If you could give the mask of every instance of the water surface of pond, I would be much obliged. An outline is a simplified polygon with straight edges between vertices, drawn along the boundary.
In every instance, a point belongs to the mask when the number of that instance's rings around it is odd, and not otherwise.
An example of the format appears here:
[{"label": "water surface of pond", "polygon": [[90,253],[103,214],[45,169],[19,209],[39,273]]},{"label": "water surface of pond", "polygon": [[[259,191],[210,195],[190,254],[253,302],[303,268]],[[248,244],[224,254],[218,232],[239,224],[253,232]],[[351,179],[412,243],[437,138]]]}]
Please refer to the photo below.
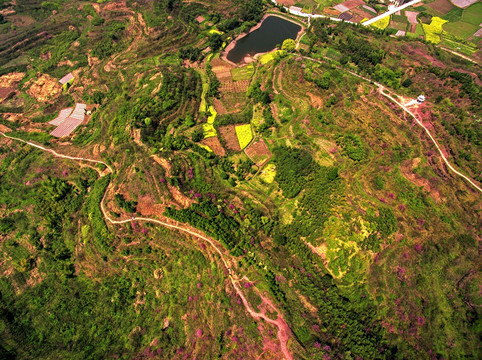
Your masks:
[{"label": "water surface of pond", "polygon": [[227,59],[235,63],[239,63],[247,56],[251,56],[257,53],[262,53],[271,51],[278,45],[282,43],[286,38],[296,39],[297,34],[301,30],[301,26],[292,22],[276,16],[268,16],[262,23],[261,27],[250,33],[237,41],[233,49],[228,52]]}]

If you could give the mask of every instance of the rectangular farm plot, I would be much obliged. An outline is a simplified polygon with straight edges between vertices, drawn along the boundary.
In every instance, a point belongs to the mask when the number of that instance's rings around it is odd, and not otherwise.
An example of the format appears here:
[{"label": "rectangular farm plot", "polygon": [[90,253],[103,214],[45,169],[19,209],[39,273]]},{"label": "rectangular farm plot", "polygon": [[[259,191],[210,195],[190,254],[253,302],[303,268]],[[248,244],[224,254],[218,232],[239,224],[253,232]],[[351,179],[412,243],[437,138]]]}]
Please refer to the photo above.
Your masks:
[{"label": "rectangular farm plot", "polygon": [[427,3],[426,6],[430,8],[443,15],[447,14],[453,8],[453,4],[448,0],[437,0],[431,3]]},{"label": "rectangular farm plot", "polygon": [[232,79],[231,72],[231,68],[232,70],[233,66],[226,62],[218,58],[212,60],[211,63],[212,70],[215,74],[218,79],[222,82],[231,81]]},{"label": "rectangular farm plot", "polygon": [[243,149],[252,141],[253,137],[251,128],[251,124],[242,124],[244,125],[239,125],[235,127],[236,134],[239,144],[240,148]]},{"label": "rectangular farm plot", "polygon": [[479,26],[477,26],[461,21],[456,21],[458,22],[453,22],[444,24],[443,26],[443,30],[447,31],[448,33],[464,40],[468,38],[472,35],[479,30]]},{"label": "rectangular farm plot", "polygon": [[271,158],[271,154],[268,147],[263,139],[253,142],[244,150],[246,154],[257,166],[261,167]]},{"label": "rectangular farm plot", "polygon": [[453,4],[458,7],[462,8],[466,8],[473,4],[478,2],[480,0],[452,0]]},{"label": "rectangular farm plot", "polygon": [[[74,110],[62,121],[60,123],[51,133],[51,135],[58,138],[70,135],[84,120],[85,114],[86,105],[84,104],[77,103]],[[66,114],[68,109],[61,110],[62,116]],[[59,117],[61,115],[59,112]],[[54,122],[57,118],[53,120]]]},{"label": "rectangular farm plot", "polygon": [[348,0],[344,2],[335,6],[334,7],[334,8],[342,13],[350,10],[364,4],[364,1],[362,0]]},{"label": "rectangular farm plot", "polygon": [[239,152],[241,150],[237,137],[234,125],[226,125],[228,126],[223,126],[219,127],[219,131],[224,142],[226,149],[233,151]]},{"label": "rectangular farm plot", "polygon": [[241,80],[239,81],[227,81],[221,84],[220,91],[222,94],[223,92],[230,93],[235,93],[246,92],[250,82],[250,80]]}]

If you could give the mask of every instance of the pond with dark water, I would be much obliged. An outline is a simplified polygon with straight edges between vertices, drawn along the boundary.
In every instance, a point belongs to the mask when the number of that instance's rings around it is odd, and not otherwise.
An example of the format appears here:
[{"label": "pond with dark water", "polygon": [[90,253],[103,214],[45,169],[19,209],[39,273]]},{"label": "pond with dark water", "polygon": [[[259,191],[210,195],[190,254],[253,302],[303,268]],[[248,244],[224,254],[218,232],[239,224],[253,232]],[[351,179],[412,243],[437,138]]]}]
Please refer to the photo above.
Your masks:
[{"label": "pond with dark water", "polygon": [[292,22],[276,16],[268,16],[262,23],[260,27],[237,41],[233,49],[228,52],[227,57],[228,60],[234,63],[241,63],[246,56],[253,56],[254,54],[268,52],[274,49],[277,45],[281,45],[286,38],[296,39],[298,33],[301,29],[301,26]]}]

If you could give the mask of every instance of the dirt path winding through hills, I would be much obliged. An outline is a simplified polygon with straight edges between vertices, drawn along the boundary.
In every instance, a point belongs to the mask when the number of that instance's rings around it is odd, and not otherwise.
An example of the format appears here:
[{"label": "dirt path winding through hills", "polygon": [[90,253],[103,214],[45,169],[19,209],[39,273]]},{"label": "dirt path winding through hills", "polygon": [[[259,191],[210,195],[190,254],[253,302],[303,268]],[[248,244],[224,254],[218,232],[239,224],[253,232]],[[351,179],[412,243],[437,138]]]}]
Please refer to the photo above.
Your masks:
[{"label": "dirt path winding through hills", "polygon": [[418,125],[422,127],[425,131],[433,143],[436,147],[442,159],[448,168],[453,172],[464,179],[468,182],[480,192],[482,192],[482,188],[479,187],[475,182],[465,175],[456,170],[450,163],[447,159],[442,150],[439,146],[437,142],[430,132],[416,116],[405,106],[399,102],[388,93],[385,93],[385,88],[380,85],[379,89],[379,93],[390,99],[393,102],[403,109],[407,113],[414,118]]},{"label": "dirt path winding through hills", "polygon": [[[429,137],[432,142],[435,146],[440,154],[442,159],[446,165],[452,172],[461,177],[480,192],[482,192],[482,188],[478,185],[471,179],[457,170],[450,163],[446,157],[443,153],[437,142],[430,132],[416,116],[406,107],[390,95],[391,94],[399,96],[385,88],[382,84],[371,80],[358,74],[343,68],[337,66],[337,69],[347,72],[354,76],[364,80],[378,87],[378,92],[389,99],[403,109],[407,113],[414,118],[417,124],[423,128]],[[305,56],[302,56],[302,58],[320,63],[325,64],[328,62]]]},{"label": "dirt path winding through hills", "polygon": [[[240,288],[237,283],[240,281],[240,277],[235,275],[232,270],[232,266],[226,259],[223,253],[213,240],[188,228],[184,225],[174,220],[172,224],[152,218],[138,217],[132,217],[131,219],[117,220],[110,218],[105,209],[104,204],[105,197],[107,193],[107,188],[100,203],[100,207],[104,217],[110,224],[124,224],[136,221],[142,221],[154,223],[168,228],[177,230],[188,234],[207,242],[219,255],[221,260],[229,274],[229,279],[236,292],[241,299],[246,310],[253,319],[257,320],[261,319],[277,327],[278,331],[277,336],[280,343],[281,350],[286,360],[294,360],[287,346],[291,333],[290,328],[282,316],[280,311],[274,306],[272,302],[258,291],[258,295],[262,298],[262,301],[268,304],[277,314],[277,320],[270,319],[265,313],[265,311],[257,312],[253,309]],[[106,165],[106,172],[99,173],[101,177],[114,172],[112,167],[102,161],[79,157],[73,157],[61,154],[55,151],[25,140],[9,136],[2,132],[0,134],[6,138],[24,143],[49,153],[56,157],[78,161],[86,161]]]}]

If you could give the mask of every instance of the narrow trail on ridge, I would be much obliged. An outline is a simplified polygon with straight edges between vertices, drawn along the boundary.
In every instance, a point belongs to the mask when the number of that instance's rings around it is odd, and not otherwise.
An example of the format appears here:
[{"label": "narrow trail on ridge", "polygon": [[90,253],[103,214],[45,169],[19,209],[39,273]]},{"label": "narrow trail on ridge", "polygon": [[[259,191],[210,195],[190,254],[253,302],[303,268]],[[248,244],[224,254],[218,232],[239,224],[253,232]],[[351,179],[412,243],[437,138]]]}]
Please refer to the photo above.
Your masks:
[{"label": "narrow trail on ridge", "polygon": [[[209,243],[214,250],[219,254],[221,260],[229,274],[228,276],[231,283],[236,292],[241,299],[246,310],[251,317],[256,320],[261,319],[271,324],[276,326],[278,330],[277,337],[280,343],[281,350],[286,360],[294,360],[287,346],[291,333],[290,328],[282,316],[280,311],[274,306],[272,302],[258,291],[258,295],[262,298],[263,302],[267,303],[277,314],[277,320],[272,320],[266,315],[264,311],[260,312],[256,312],[251,306],[244,294],[236,282],[240,281],[239,276],[234,275],[231,266],[220,249],[218,247],[213,240],[205,236],[183,226],[176,221],[172,224],[152,218],[138,217],[134,217],[130,219],[120,220],[115,220],[109,217],[105,209],[104,202],[108,189],[107,188],[100,203],[100,208],[105,219],[112,224],[124,224],[137,221],[142,221],[154,223],[165,227],[183,232],[198,238]],[[60,154],[53,150],[22,139],[9,136],[2,132],[0,134],[6,138],[24,143],[51,154],[56,157],[70,160],[91,162],[105,165],[108,170],[107,174],[114,173],[112,167],[102,161],[80,157],[74,157]],[[99,173],[101,177],[107,175]],[[242,278],[249,280],[246,276]]]}]

